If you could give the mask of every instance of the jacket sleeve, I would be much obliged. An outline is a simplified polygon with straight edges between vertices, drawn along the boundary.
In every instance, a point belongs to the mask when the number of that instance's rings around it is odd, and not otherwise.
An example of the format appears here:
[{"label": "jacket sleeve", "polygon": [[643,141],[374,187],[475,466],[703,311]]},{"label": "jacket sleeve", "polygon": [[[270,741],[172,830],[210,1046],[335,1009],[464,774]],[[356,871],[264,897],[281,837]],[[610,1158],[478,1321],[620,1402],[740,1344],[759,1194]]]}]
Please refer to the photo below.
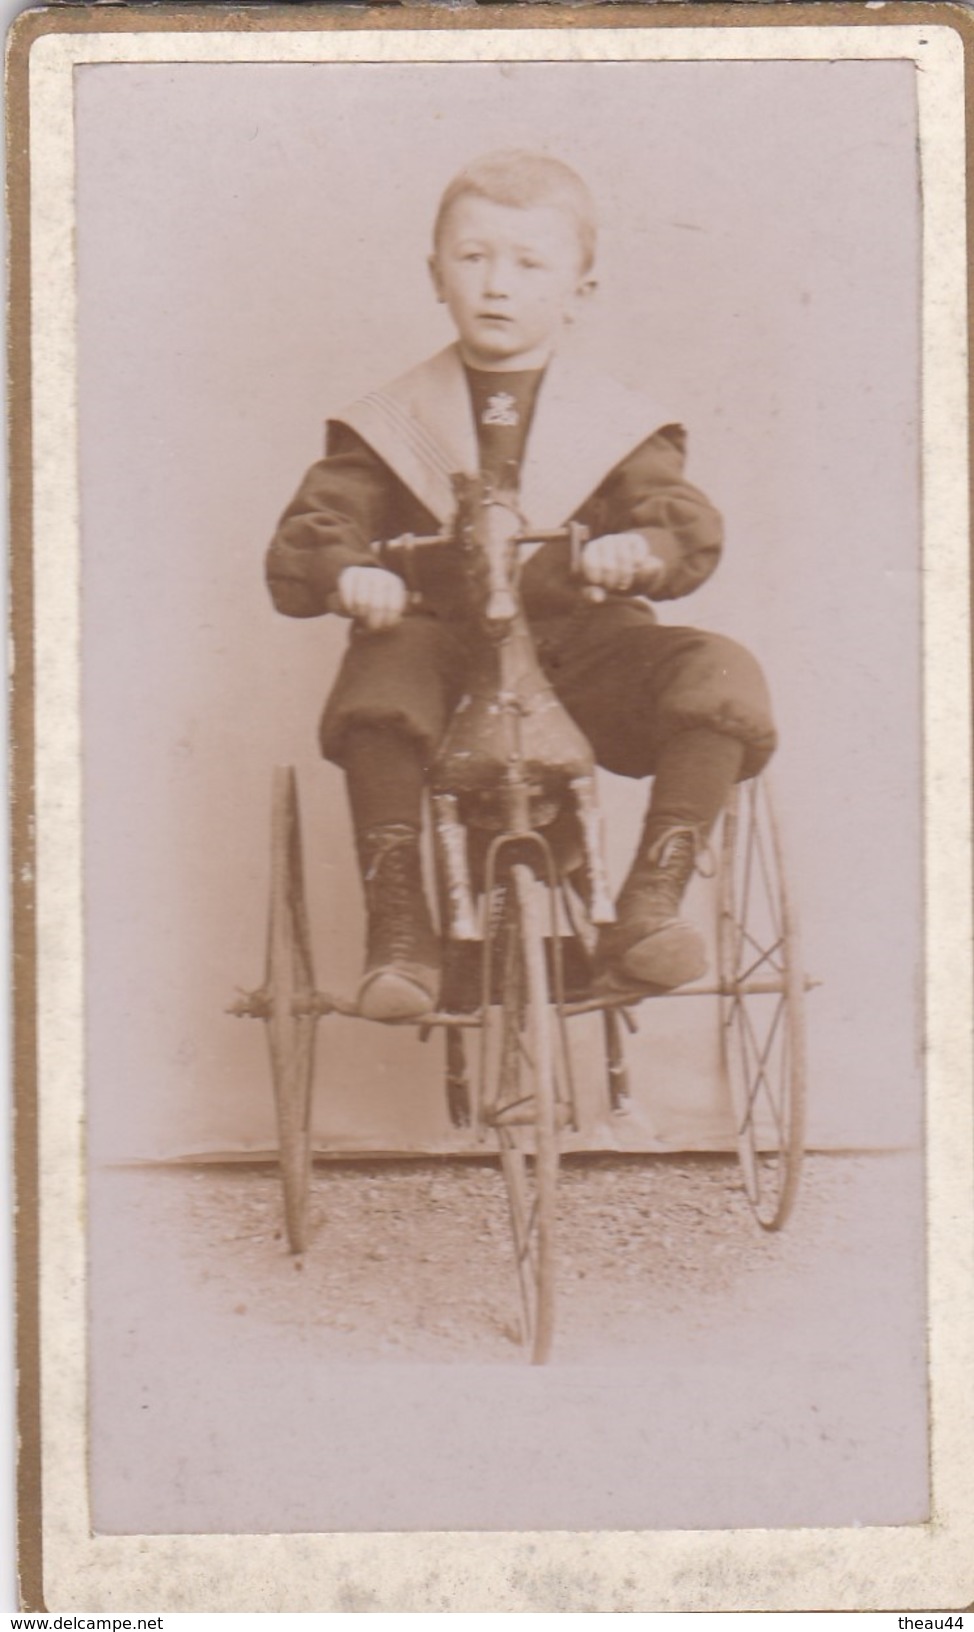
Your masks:
[{"label": "jacket sleeve", "polygon": [[[656,432],[615,467],[592,496],[581,507],[574,518],[586,526],[591,537],[630,531],[641,531],[666,570],[651,595],[652,600],[674,599],[691,593],[709,577],[720,559],[723,535],[721,516],[702,493],[683,478],[685,436],[681,426],[669,425]],[[581,605],[582,584],[572,579],[568,545],[546,544],[527,562],[521,584],[529,614],[536,618],[570,611]]]},{"label": "jacket sleeve", "polygon": [[664,562],[665,571],[658,585],[651,591],[652,600],[666,600],[685,596],[699,587],[715,570],[721,555],[723,532],[722,518],[702,492],[684,479],[685,433],[679,425],[663,427],[625,459],[604,482],[591,502],[592,516],[584,516],[594,535],[639,530],[646,538],[655,556]]},{"label": "jacket sleeve", "polygon": [[329,431],[328,455],[311,467],[284,513],[266,555],[266,579],[275,608],[286,615],[303,618],[327,613],[329,596],[336,590],[340,573],[349,565],[377,565],[369,547],[374,540],[388,536],[389,470],[372,450],[348,428],[334,424]]}]

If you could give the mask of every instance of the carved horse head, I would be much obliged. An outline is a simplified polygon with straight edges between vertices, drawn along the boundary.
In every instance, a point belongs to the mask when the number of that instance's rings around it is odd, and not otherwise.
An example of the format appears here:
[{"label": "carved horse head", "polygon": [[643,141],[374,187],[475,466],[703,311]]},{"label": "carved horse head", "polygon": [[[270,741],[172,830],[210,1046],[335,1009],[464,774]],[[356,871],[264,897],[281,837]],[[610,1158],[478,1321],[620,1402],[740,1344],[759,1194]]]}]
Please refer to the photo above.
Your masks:
[{"label": "carved horse head", "polygon": [[507,635],[519,614],[517,587],[519,575],[517,541],[525,524],[513,492],[496,486],[488,477],[459,474],[452,478],[457,503],[456,538],[463,554],[475,612],[485,632],[491,640],[500,641]]}]

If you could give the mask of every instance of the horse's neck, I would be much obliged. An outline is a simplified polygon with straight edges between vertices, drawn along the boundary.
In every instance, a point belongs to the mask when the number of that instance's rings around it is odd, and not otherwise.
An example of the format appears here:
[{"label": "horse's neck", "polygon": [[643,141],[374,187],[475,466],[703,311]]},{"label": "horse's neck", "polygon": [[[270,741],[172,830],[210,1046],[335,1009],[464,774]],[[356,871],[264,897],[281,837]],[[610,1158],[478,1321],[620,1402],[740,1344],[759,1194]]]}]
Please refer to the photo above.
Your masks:
[{"label": "horse's neck", "polygon": [[471,690],[481,695],[492,696],[498,694],[517,697],[525,705],[535,696],[550,687],[539,662],[532,637],[525,618],[518,616],[504,640],[496,644],[485,642],[474,658],[474,680]]}]

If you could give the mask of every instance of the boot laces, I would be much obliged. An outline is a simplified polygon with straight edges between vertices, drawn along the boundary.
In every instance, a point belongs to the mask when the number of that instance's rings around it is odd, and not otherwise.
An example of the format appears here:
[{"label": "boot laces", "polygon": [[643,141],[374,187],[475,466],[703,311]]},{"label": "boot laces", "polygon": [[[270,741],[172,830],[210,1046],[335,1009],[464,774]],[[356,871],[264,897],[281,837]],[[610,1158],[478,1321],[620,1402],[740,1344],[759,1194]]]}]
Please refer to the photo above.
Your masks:
[{"label": "boot laces", "polygon": [[418,833],[407,824],[391,824],[370,836],[370,860],[365,876],[371,919],[379,932],[385,954],[394,961],[409,961],[421,938],[420,916],[425,914],[418,850]]},{"label": "boot laces", "polygon": [[371,886],[385,862],[391,855],[400,854],[418,843],[418,836],[415,829],[404,823],[395,823],[371,830],[368,835],[368,843],[370,855],[369,863],[365,875],[365,882]]},{"label": "boot laces", "polygon": [[690,824],[674,824],[659,833],[646,851],[646,860],[662,872],[682,877],[695,871],[705,878],[713,877],[715,869],[715,862],[710,845],[704,841],[698,828]]}]

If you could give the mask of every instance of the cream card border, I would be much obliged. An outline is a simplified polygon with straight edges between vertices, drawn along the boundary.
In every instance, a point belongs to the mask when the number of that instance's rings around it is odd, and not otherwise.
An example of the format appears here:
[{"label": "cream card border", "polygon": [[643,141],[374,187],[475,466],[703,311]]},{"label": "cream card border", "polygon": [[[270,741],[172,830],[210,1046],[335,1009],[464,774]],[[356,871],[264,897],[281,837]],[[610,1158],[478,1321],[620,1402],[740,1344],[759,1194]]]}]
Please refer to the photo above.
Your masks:
[{"label": "cream card border", "polygon": [[[864,25],[263,30],[44,33],[29,45],[41,1283],[40,1289],[44,1600],[51,1611],[321,1609],[341,1607],[343,1586],[369,1585],[377,1609],[750,1609],[960,1607],[974,1595],[974,1172],[972,1172],[967,384],[964,93],[964,38],[943,12],[916,23]],[[924,457],[925,809],[932,1520],[922,1526],[857,1530],[208,1536],[92,1536],[86,1482],[82,794],[75,289],[73,72],[80,63],[905,59],[916,63],[923,187],[923,457]]]}]

